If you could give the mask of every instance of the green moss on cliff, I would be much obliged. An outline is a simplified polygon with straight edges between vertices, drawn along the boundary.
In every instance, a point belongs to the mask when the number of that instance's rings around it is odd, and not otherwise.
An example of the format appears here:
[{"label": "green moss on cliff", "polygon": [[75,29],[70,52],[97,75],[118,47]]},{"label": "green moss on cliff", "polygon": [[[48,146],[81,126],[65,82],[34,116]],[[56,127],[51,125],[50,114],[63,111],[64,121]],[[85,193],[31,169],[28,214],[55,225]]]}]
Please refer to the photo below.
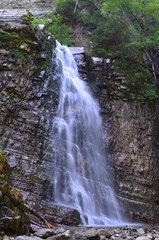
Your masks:
[{"label": "green moss on cliff", "polygon": [[23,198],[22,194],[15,188],[11,187],[8,183],[9,178],[10,174],[10,168],[7,160],[4,156],[4,155],[1,149],[0,152],[0,214],[0,230],[3,230],[5,233],[10,234],[10,233],[19,234],[28,233],[29,229],[29,219],[25,212],[25,210]]},{"label": "green moss on cliff", "polygon": [[3,152],[4,151],[0,150],[0,183],[5,182],[9,181],[8,180],[9,168],[8,162],[4,156]]},{"label": "green moss on cliff", "polygon": [[16,59],[21,59],[23,64],[27,63],[28,59],[28,54],[19,48],[15,49],[13,49],[11,53],[11,56]]}]

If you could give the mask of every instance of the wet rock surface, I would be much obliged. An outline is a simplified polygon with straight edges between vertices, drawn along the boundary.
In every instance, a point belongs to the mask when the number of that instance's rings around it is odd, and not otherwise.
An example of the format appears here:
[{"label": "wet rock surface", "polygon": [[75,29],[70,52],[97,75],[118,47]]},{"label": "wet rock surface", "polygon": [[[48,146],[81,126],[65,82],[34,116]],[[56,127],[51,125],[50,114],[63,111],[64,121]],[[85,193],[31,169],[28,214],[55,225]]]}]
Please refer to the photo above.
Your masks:
[{"label": "wet rock surface", "polygon": [[158,164],[158,148],[156,144],[158,137],[159,118],[158,117],[158,102],[153,104],[147,103],[141,104],[138,100],[130,101],[127,99],[126,92],[126,80],[114,67],[114,60],[110,59],[92,58],[89,67],[89,80],[93,82],[90,85],[93,93],[99,101],[101,108],[101,113],[103,117],[103,127],[105,147],[107,158],[112,176],[115,176],[114,181],[117,190],[121,200],[124,205],[123,209],[127,209],[126,214],[131,218],[138,219],[142,219],[142,221],[153,222],[159,221],[159,207],[157,199],[159,194],[158,181],[159,177]]},{"label": "wet rock surface", "polygon": [[86,81],[87,80],[87,76],[86,65],[85,52],[84,47],[71,47],[69,48],[74,57],[75,60],[78,67],[78,70],[82,78],[82,79]]},{"label": "wet rock surface", "polygon": [[[0,107],[1,111],[0,118],[0,149],[3,149],[9,161],[12,171],[12,184],[22,192],[25,202],[36,211],[41,213],[46,219],[52,223],[56,222],[60,224],[78,225],[80,222],[79,213],[63,208],[58,208],[47,203],[51,198],[52,193],[51,176],[50,171],[52,154],[62,149],[50,149],[49,142],[49,128],[52,123],[51,119],[55,116],[58,103],[58,99],[59,85],[49,77],[47,70],[51,62],[53,44],[33,31],[30,25],[23,16],[27,13],[25,9],[13,10],[0,11],[0,79]],[[110,172],[115,172],[114,182],[119,193],[120,197],[129,211],[128,215],[134,218],[139,218],[149,222],[154,221],[158,221],[159,211],[159,194],[158,181],[159,177],[158,164],[158,146],[159,136],[158,132],[159,124],[158,103],[155,105],[143,104],[133,101],[131,102],[127,100],[125,92],[126,86],[126,81],[114,68],[114,60],[93,57],[89,64],[88,82],[93,93],[99,101],[103,118],[103,124],[105,147],[110,167]],[[87,72],[84,52],[83,48],[74,48],[73,52],[83,78],[87,79]],[[110,238],[109,233],[106,237],[103,232],[97,235],[97,238]],[[111,235],[112,239],[121,239],[117,236]],[[32,216],[32,221],[39,221]],[[46,117],[50,111],[50,118]],[[128,235],[130,240],[133,237]],[[7,1],[2,1],[2,3],[7,3]],[[50,47],[49,51],[46,47]],[[51,65],[51,73],[53,68]]]},{"label": "wet rock surface", "polygon": [[20,9],[24,8],[33,10],[37,12],[46,11],[47,11],[53,8],[54,4],[54,0],[46,0],[48,1],[40,0],[29,0],[31,1],[25,0],[1,0],[0,4],[0,8],[5,9]]},{"label": "wet rock surface", "polygon": [[148,222],[158,221],[159,213],[159,207],[157,201],[159,192],[158,191],[158,150],[156,147],[155,141],[157,141],[158,137],[156,130],[158,123],[158,119],[156,115],[158,111],[158,103],[152,107],[152,106],[146,104],[144,105],[137,102],[131,102],[113,99],[110,101],[102,96],[100,100],[103,107],[104,131],[105,135],[105,145],[110,165],[112,164],[112,171],[114,171],[116,188],[118,191],[122,201],[129,211],[129,216],[135,219],[141,219]]},{"label": "wet rock surface", "polygon": [[[54,226],[53,229],[49,229],[45,228],[42,229],[43,233],[49,232],[51,234],[47,239],[45,234],[40,237],[38,235],[39,230],[33,234],[24,235],[18,236],[12,236],[2,235],[1,233],[1,238],[7,240],[14,240],[12,239],[21,240],[39,240],[43,239],[52,240],[77,240],[75,239],[86,240],[88,239],[93,240],[121,240],[125,239],[134,240],[158,240],[159,236],[159,230],[158,226],[150,227],[143,227],[145,226],[140,227],[140,231],[141,229],[145,232],[141,234],[139,234],[139,228],[137,227],[132,227],[110,228],[105,228],[81,227],[83,226],[77,227],[70,227],[62,225],[60,226]],[[65,231],[59,234],[61,228]],[[38,226],[34,225],[34,229]]]},{"label": "wet rock surface", "polygon": [[17,234],[29,233],[29,220],[28,216],[25,212],[24,203],[23,198],[20,192],[16,189],[12,187],[8,183],[10,179],[9,180],[10,169],[7,161],[3,155],[1,151],[0,153],[0,231],[1,231],[6,234],[8,233]]},{"label": "wet rock surface", "polygon": [[[36,212],[41,212],[44,217],[50,221],[67,224],[67,219],[69,224],[79,224],[80,219],[79,212],[65,208],[58,208],[51,206],[47,203],[47,193],[52,192],[48,190],[49,184],[48,171],[51,167],[49,163],[51,154],[48,150],[49,146],[48,141],[50,120],[46,117],[48,109],[51,109],[51,120],[55,114],[58,100],[58,85],[52,79],[52,74],[47,72],[52,70],[52,51],[54,46],[54,42],[51,38],[48,42],[47,37],[42,33],[34,32],[29,21],[25,18],[26,10],[7,10],[0,12],[0,26],[1,30],[0,35],[1,40],[0,45],[0,78],[2,79],[0,82],[0,107],[1,111],[0,124],[0,149],[2,149],[7,157],[12,171],[11,178],[13,186],[20,190],[23,195],[26,204]],[[30,216],[30,220],[40,222],[39,217]]]}]

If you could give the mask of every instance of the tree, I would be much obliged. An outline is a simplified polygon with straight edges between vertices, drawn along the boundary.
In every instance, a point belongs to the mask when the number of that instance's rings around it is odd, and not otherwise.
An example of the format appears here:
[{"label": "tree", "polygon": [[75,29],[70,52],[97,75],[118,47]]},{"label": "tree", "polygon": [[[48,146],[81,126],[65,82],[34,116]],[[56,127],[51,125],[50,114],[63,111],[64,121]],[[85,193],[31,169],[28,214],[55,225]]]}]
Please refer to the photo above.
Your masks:
[{"label": "tree", "polygon": [[[128,36],[125,42],[120,43],[118,46],[123,54],[123,48],[127,48],[128,54],[130,49],[130,48],[134,49],[134,58],[139,66],[143,65],[150,69],[156,81],[159,77],[158,66],[159,64],[158,59],[158,55],[159,45],[157,41],[158,37],[158,32],[157,26],[159,23],[159,0],[110,0],[104,2],[101,9],[102,13],[107,19],[108,22],[112,22],[112,18],[118,19],[116,26],[121,24],[121,23],[125,25]],[[118,29],[121,31],[121,28]],[[129,57],[132,58],[132,56]]]}]

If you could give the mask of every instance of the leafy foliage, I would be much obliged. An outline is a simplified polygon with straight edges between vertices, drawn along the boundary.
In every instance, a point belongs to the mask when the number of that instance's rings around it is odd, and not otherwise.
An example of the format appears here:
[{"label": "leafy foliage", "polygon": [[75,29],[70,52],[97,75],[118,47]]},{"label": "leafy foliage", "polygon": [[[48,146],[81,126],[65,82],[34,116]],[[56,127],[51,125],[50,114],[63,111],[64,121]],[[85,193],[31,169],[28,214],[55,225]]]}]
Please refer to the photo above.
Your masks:
[{"label": "leafy foliage", "polygon": [[141,88],[140,96],[140,100],[143,104],[146,100],[149,100],[151,102],[156,101],[154,100],[159,99],[159,97],[156,91],[156,87],[155,83],[148,83],[143,87],[145,88]]},{"label": "leafy foliage", "polygon": [[79,5],[76,12],[75,9],[76,0],[55,0],[56,8],[56,13],[49,15],[47,20],[41,19],[37,20],[33,19],[32,23],[34,27],[37,24],[45,24],[46,31],[50,33],[63,44],[72,45],[72,41],[68,36],[68,31],[67,24],[71,25],[81,23],[85,25],[91,34],[91,39],[93,47],[93,53],[103,57],[107,56],[115,58],[118,65],[128,81],[128,92],[134,92],[142,97],[140,98],[142,102],[146,99],[152,101],[158,98],[156,90],[155,80],[159,79],[159,74],[156,73],[156,66],[157,62],[154,56],[159,48],[159,32],[158,28],[159,22],[159,0],[106,0],[79,0]]},{"label": "leafy foliage", "polygon": [[76,15],[76,12],[75,14],[74,9],[76,1],[74,0],[55,0],[56,12],[58,14],[62,16],[65,22],[67,22],[73,20]]},{"label": "leafy foliage", "polygon": [[[106,1],[101,5],[101,13],[106,19],[108,25],[106,27],[111,26],[111,32],[109,30],[108,34],[110,38],[111,44],[111,48],[109,48],[109,41],[105,38],[105,48],[107,52],[114,50],[115,54],[112,55],[120,59],[120,66],[127,78],[130,86],[132,92],[134,85],[137,92],[141,97],[140,99],[142,102],[146,100],[152,101],[158,98],[155,82],[153,82],[152,75],[156,81],[157,77],[155,70],[155,63],[152,57],[151,50],[159,50],[158,35],[158,31],[157,27],[159,23],[159,2],[150,0],[138,0],[134,1],[128,0],[112,0]],[[119,41],[114,42],[113,39],[117,39]],[[117,35],[114,35],[110,33],[112,32]]]},{"label": "leafy foliage", "polygon": [[73,43],[71,39],[69,38],[68,33],[68,28],[64,22],[63,23],[63,18],[62,16],[58,14],[51,13],[47,15],[47,18],[38,18],[34,16],[31,17],[31,24],[33,29],[37,29],[38,27],[38,25],[45,25],[45,28],[46,32],[50,33],[56,39],[62,44],[70,46],[72,46]]},{"label": "leafy foliage", "polygon": [[16,59],[21,59],[23,64],[27,63],[28,59],[28,57],[26,53],[24,53],[24,51],[19,48],[12,50],[11,54],[13,58],[14,57]]},{"label": "leafy foliage", "polygon": [[60,43],[70,46],[74,43],[72,41],[68,36],[68,29],[66,25],[62,22],[63,18],[58,14],[56,15],[50,15],[49,21],[46,26],[46,31],[52,34]]}]

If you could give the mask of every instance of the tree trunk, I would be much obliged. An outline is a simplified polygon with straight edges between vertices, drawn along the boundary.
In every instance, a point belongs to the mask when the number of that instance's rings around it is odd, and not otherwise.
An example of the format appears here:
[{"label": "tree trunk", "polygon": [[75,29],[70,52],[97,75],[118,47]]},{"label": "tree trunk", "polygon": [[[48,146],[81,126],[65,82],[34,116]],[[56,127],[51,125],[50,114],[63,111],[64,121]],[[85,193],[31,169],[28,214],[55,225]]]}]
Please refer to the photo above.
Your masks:
[{"label": "tree trunk", "polygon": [[[141,40],[141,44],[139,56],[138,61],[140,65],[143,61],[144,53],[144,48],[145,50],[144,45],[146,34],[146,26],[145,15],[146,14],[142,13],[141,18],[141,34],[140,32],[141,36],[140,34]],[[145,0],[141,0],[141,2],[143,10],[144,10],[145,6]]]},{"label": "tree trunk", "polygon": [[76,12],[79,2],[79,0],[76,0],[75,9],[74,7],[74,12]]}]

